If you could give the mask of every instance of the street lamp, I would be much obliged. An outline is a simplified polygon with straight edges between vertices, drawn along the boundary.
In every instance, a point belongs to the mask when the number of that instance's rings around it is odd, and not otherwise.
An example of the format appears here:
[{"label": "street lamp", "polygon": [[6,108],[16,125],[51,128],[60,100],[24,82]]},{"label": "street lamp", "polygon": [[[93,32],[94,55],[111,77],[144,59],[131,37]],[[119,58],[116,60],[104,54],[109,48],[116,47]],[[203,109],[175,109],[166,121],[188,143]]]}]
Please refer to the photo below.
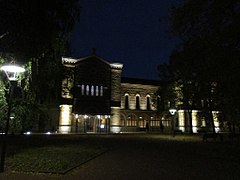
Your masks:
[{"label": "street lamp", "polygon": [[172,108],[173,109],[169,109],[169,111],[171,115],[175,115],[175,114],[177,110]]},{"label": "street lamp", "polygon": [[25,69],[16,65],[11,64],[9,65],[5,65],[1,67],[1,70],[4,71],[7,77],[10,82],[9,92],[8,103],[7,119],[6,122],[5,132],[2,144],[1,155],[0,168],[0,172],[4,172],[5,156],[6,153],[7,139],[9,128],[9,123],[11,118],[12,100],[12,96],[14,88],[14,86],[13,82],[17,81],[17,74],[25,71]]}]

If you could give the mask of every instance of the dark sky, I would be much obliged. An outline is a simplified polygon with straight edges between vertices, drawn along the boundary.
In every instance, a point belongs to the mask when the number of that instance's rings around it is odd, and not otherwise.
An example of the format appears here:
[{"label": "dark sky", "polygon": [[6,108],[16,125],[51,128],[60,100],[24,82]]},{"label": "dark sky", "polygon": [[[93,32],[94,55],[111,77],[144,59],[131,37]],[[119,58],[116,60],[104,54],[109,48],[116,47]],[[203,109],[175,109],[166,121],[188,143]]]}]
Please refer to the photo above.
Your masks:
[{"label": "dark sky", "polygon": [[73,56],[80,57],[89,56],[92,52],[92,48],[96,48],[96,54],[101,57],[111,62],[123,63],[123,76],[147,79],[159,79],[158,76],[157,65],[164,62],[168,62],[169,56],[175,45],[176,40],[167,33],[168,27],[167,16],[172,4],[176,4],[180,0],[80,0],[81,4],[81,11],[80,20],[73,34],[72,44]]}]

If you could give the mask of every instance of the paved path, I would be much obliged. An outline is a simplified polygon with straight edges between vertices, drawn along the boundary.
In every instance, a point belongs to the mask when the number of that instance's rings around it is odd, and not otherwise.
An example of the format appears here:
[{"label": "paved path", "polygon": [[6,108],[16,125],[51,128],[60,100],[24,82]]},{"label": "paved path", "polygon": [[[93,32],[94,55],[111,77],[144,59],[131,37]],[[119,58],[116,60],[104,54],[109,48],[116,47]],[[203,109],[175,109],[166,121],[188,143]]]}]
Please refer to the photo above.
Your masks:
[{"label": "paved path", "polygon": [[[96,180],[129,179],[135,180],[148,179],[193,179],[239,179],[240,175],[240,162],[238,156],[238,161],[229,160],[223,157],[220,157],[213,152],[217,150],[217,148],[212,147],[212,143],[208,149],[208,144],[190,143],[167,141],[163,141],[159,142],[155,141],[149,141],[149,139],[133,140],[129,141],[121,142],[121,146],[85,164],[79,168],[68,177],[72,179]],[[212,151],[208,155],[208,150]]]},{"label": "paved path", "polygon": [[182,179],[186,180],[197,179],[225,179],[232,179],[230,180],[239,179],[240,175],[240,157],[239,152],[234,150],[235,144],[228,143],[208,142],[191,142],[164,140],[157,139],[157,136],[150,137],[138,136],[122,136],[120,137],[114,136],[111,142],[115,142],[115,148],[88,162],[70,172],[65,175],[44,175],[40,176],[28,175],[14,175],[5,177],[6,180],[20,179],[20,177],[33,180],[36,179],[65,179],[69,180],[73,179],[86,180],[134,180],[161,179],[165,180],[172,179]]}]

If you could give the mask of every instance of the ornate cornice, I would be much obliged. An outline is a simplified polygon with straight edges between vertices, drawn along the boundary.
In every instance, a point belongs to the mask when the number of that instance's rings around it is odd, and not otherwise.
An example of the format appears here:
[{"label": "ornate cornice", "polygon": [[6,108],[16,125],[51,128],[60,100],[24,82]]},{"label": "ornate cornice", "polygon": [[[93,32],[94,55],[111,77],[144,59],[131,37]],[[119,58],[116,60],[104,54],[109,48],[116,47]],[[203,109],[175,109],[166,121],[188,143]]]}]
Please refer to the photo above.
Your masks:
[{"label": "ornate cornice", "polygon": [[62,57],[62,64],[70,64],[74,65],[75,63],[79,61],[79,59],[72,58],[68,57]]},{"label": "ornate cornice", "polygon": [[121,70],[123,68],[123,64],[117,63],[111,63],[110,65],[112,69],[117,69]]}]

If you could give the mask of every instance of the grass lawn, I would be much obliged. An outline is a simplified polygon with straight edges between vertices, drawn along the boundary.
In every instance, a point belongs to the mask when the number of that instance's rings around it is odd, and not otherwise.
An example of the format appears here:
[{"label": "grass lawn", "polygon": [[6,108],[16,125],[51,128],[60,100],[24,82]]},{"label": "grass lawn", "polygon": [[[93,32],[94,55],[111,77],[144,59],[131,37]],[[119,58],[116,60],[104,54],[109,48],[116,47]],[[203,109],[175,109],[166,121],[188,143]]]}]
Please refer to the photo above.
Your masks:
[{"label": "grass lawn", "polygon": [[[47,173],[64,174],[85,162],[105,152],[110,149],[120,147],[123,145],[135,143],[138,145],[141,144],[153,146],[154,144],[169,147],[174,147],[173,153],[182,154],[182,149],[174,148],[179,146],[184,147],[184,153],[188,154],[197,154],[204,159],[208,157],[220,159],[221,158],[233,161],[239,161],[239,140],[229,140],[226,136],[223,142],[219,141],[211,140],[208,142],[202,141],[201,136],[191,135],[177,135],[173,137],[171,134],[163,134],[165,135],[157,134],[124,134],[122,135],[104,135],[100,136],[96,135],[55,135],[47,136],[42,135],[20,136],[15,136],[8,139],[6,166],[7,172],[20,172]],[[212,150],[210,155],[208,149]],[[203,150],[198,152],[198,148]]]},{"label": "grass lawn", "polygon": [[89,160],[106,151],[107,151],[108,147],[104,146],[99,142],[88,142],[74,138],[67,138],[63,137],[61,138],[57,137],[49,139],[49,138],[46,139],[37,137],[33,137],[28,140],[24,139],[21,144],[14,144],[12,141],[13,146],[9,145],[11,150],[8,154],[6,162],[6,167],[9,171],[24,172],[32,172],[39,173],[43,172],[48,173],[54,173],[63,174],[67,172],[77,166]]}]

